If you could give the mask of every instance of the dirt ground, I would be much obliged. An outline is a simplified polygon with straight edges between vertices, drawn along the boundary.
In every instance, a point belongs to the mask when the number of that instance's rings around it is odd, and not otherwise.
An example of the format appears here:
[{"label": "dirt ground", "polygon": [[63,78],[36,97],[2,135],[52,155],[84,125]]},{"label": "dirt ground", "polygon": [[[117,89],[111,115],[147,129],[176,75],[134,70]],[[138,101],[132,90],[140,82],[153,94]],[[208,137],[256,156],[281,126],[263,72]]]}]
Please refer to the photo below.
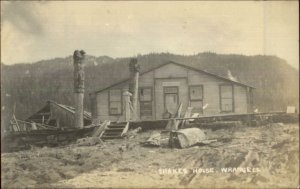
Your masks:
[{"label": "dirt ground", "polygon": [[214,130],[204,130],[209,140],[214,138],[218,141],[207,145],[196,146],[184,149],[175,149],[156,147],[144,147],[139,143],[146,140],[152,134],[159,131],[151,131],[139,133],[135,138],[108,141],[94,146],[78,146],[74,144],[65,147],[49,148],[37,148],[27,151],[1,154],[1,188],[20,188],[31,187],[44,188],[48,187],[63,188],[86,187],[109,188],[299,188],[299,124],[273,124],[268,126],[254,127],[243,127]]}]

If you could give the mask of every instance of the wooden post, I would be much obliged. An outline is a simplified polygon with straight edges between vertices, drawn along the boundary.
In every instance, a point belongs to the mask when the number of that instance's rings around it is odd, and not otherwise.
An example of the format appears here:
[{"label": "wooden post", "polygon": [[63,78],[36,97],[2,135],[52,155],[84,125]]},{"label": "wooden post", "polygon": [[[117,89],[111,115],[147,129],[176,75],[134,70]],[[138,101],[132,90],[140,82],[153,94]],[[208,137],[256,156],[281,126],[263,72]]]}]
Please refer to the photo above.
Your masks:
[{"label": "wooden post", "polygon": [[135,84],[133,96],[132,100],[134,111],[135,120],[137,117],[137,111],[138,95],[138,86],[139,76],[139,72],[136,72],[135,75]]},{"label": "wooden post", "polygon": [[138,63],[136,58],[132,58],[130,61],[129,67],[130,73],[130,78],[129,91],[132,95],[130,99],[132,103],[133,111],[132,119],[135,120],[137,120],[137,111],[138,93],[138,85],[139,75],[140,67]]},{"label": "wooden post", "polygon": [[84,89],[84,69],[83,71],[84,63],[85,53],[82,49],[81,51],[76,50],[73,55],[74,71],[74,93],[75,107],[75,111],[74,118],[75,128],[83,128],[83,109]]},{"label": "wooden post", "polygon": [[35,122],[32,122],[31,124],[32,130],[37,130],[37,127]]},{"label": "wooden post", "polygon": [[131,107],[130,107],[131,105],[130,98],[132,95],[130,92],[126,91],[124,92],[123,93],[123,97],[125,104],[124,102],[125,106],[125,109],[124,107],[125,111],[125,121],[127,122],[131,120]]},{"label": "wooden post", "polygon": [[253,100],[252,89],[249,87],[246,88],[247,92],[246,90],[247,104],[247,113],[253,113],[254,109],[253,108]]}]

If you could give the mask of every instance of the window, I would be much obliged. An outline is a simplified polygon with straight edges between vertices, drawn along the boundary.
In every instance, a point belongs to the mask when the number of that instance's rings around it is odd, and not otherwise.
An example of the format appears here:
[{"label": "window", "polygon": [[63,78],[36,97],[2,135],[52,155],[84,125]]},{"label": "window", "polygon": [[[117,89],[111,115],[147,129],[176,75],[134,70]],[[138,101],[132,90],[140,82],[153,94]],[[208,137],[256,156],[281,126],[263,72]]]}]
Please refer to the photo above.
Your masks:
[{"label": "window", "polygon": [[203,113],[203,86],[201,85],[192,85],[194,86],[189,86],[189,92],[190,106],[193,107],[193,111],[191,112]]},{"label": "window", "polygon": [[221,112],[234,112],[234,108],[233,91],[233,86],[231,85],[220,85],[220,106]]},{"label": "window", "polygon": [[139,91],[140,110],[140,114],[141,118],[146,117],[147,119],[147,117],[151,119],[152,117],[152,88],[140,88]]},{"label": "window", "polygon": [[113,89],[115,90],[110,90],[109,93],[109,114],[112,115],[121,115],[122,113],[122,93],[120,89]]}]

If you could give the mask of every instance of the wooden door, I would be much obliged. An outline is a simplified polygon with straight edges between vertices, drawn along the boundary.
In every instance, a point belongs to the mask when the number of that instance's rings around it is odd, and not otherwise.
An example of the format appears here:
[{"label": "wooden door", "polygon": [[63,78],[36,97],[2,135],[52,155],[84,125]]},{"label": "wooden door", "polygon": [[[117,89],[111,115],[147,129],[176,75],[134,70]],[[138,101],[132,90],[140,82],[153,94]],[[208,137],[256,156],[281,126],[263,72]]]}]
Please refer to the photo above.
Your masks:
[{"label": "wooden door", "polygon": [[164,87],[164,109],[165,113],[167,111],[171,113],[172,113],[173,116],[176,111],[178,106],[179,101],[178,98],[178,87]]}]

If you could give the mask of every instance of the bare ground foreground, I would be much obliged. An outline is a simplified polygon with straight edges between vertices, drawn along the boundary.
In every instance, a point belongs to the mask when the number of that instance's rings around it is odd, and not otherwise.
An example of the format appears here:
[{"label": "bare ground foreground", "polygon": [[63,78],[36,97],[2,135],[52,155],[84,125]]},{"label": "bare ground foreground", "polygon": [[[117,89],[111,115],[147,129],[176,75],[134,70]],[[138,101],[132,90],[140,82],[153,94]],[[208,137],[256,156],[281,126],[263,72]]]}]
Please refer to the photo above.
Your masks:
[{"label": "bare ground foreground", "polygon": [[92,146],[79,147],[75,144],[63,147],[51,148],[36,148],[26,151],[1,154],[1,188],[20,188],[31,187],[44,188],[48,187],[63,188],[86,187],[105,188],[109,187],[130,188],[237,188],[299,188],[299,124],[273,124],[268,126],[254,127],[243,127],[215,130],[204,130],[209,139],[218,139],[214,143],[182,149],[177,149],[153,147],[144,147],[139,143],[144,141],[152,134],[159,131],[150,131],[139,133],[135,138],[108,141]]}]

